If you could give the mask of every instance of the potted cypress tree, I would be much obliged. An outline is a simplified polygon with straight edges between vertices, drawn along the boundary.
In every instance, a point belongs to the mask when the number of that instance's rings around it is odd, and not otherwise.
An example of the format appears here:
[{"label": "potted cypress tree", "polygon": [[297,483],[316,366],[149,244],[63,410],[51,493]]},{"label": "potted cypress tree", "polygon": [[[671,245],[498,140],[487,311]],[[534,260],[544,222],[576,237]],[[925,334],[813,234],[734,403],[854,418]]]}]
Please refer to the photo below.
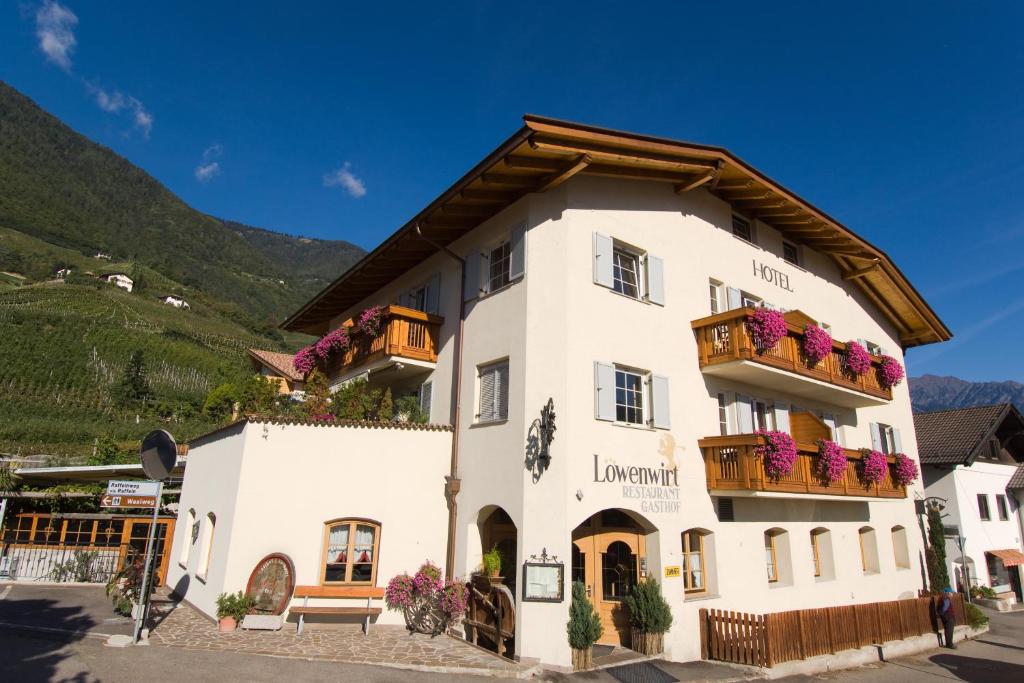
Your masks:
[{"label": "potted cypress tree", "polygon": [[570,608],[570,618],[567,626],[568,638],[572,653],[572,661],[574,672],[592,668],[592,646],[602,635],[603,629],[599,615],[595,611],[587,596],[585,584],[578,581],[572,584],[572,596]]},{"label": "potted cypress tree", "polygon": [[632,649],[643,654],[652,655],[662,653],[664,648],[663,637],[670,627],[673,619],[671,609],[661,592],[660,584],[653,580],[644,580],[633,586],[631,592],[623,598],[630,616]]}]

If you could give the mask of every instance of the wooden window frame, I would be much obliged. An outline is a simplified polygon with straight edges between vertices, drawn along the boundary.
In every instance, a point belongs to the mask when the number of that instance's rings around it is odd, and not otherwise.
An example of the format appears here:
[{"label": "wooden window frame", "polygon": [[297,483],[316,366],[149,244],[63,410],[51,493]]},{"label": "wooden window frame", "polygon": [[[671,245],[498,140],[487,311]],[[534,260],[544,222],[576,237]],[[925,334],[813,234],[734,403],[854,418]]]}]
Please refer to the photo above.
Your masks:
[{"label": "wooden window frame", "polygon": [[821,567],[820,542],[819,537],[828,532],[812,530],[810,533],[810,538],[812,550],[814,573],[814,578],[821,578],[822,574]]},{"label": "wooden window frame", "polygon": [[[485,261],[487,266],[486,277],[487,286],[485,294],[489,294],[503,289],[512,283],[511,272],[511,263],[512,245],[511,240],[506,239],[487,249]],[[496,272],[494,268],[496,264],[501,265],[501,270]],[[499,254],[496,261],[495,253]]]},{"label": "wooden window frame", "polygon": [[769,584],[778,583],[780,579],[776,539],[778,533],[764,532],[765,542],[764,549],[771,551],[771,566],[773,571],[774,579],[771,574],[768,577]]},{"label": "wooden window frame", "polygon": [[[649,371],[622,365],[614,364],[614,371],[615,382],[612,388],[615,393],[615,424],[637,427],[649,427],[653,415],[650,396],[651,386],[651,375]],[[636,406],[630,406],[628,402],[623,404],[618,401],[618,385],[619,373],[639,377],[640,381],[639,393],[640,397],[640,422],[618,419],[618,413],[620,405],[625,408],[627,415],[629,410]],[[634,390],[626,388],[625,392],[636,393]]]},{"label": "wooden window frame", "polygon": [[[753,220],[734,211],[731,216],[731,231],[734,236],[750,244],[757,244],[754,231]],[[737,223],[745,226],[746,235],[740,234],[737,230]]]},{"label": "wooden window frame", "polygon": [[[695,529],[690,529],[682,532],[683,569],[684,593],[689,596],[704,594],[708,592],[708,573],[705,539],[708,533]],[[699,589],[692,586],[689,556],[694,552],[700,556],[700,569],[702,576],[702,585]],[[699,548],[695,551],[690,544],[690,534],[697,536]]]},{"label": "wooden window frame", "polygon": [[[324,523],[322,535],[322,543],[319,581],[321,586],[376,586],[382,530],[382,526],[379,522],[366,518],[337,518]],[[371,577],[369,581],[351,581],[354,562],[350,561],[346,562],[345,581],[326,581],[327,552],[331,529],[343,525],[349,525],[348,544],[346,548],[346,557],[353,557],[357,526],[368,526],[374,528],[374,541],[371,566]]]},{"label": "wooden window frame", "polygon": [[[634,300],[644,300],[646,293],[645,280],[646,282],[645,253],[633,247],[627,245],[617,240],[613,240],[612,254],[613,264],[612,291]],[[619,258],[632,260],[633,274],[635,279],[634,283],[628,283],[621,275],[623,269]],[[627,286],[633,286],[636,291],[635,295],[625,291]],[[616,271],[620,271],[620,276],[616,277]]]},{"label": "wooden window frame", "polygon": [[[786,262],[798,267],[801,267],[801,263],[799,246],[795,243],[784,239],[782,242],[783,247],[782,250],[782,259]],[[791,259],[787,257],[787,249],[792,251],[793,258]]]},{"label": "wooden window frame", "polygon": [[979,511],[979,516],[982,521],[991,521],[991,511],[988,500],[988,494],[977,494],[977,498]]}]

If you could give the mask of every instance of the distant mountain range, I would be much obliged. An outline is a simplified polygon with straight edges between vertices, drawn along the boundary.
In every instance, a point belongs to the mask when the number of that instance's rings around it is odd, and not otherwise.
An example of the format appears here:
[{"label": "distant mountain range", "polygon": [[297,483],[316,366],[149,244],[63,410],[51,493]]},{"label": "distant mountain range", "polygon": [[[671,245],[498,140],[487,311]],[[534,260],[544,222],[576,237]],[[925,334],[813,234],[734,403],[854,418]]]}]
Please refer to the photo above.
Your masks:
[{"label": "distant mountain range", "polygon": [[908,379],[914,412],[926,412],[1007,402],[1011,402],[1019,407],[1024,406],[1024,384],[1014,381],[992,382],[971,382],[950,376],[924,375]]}]

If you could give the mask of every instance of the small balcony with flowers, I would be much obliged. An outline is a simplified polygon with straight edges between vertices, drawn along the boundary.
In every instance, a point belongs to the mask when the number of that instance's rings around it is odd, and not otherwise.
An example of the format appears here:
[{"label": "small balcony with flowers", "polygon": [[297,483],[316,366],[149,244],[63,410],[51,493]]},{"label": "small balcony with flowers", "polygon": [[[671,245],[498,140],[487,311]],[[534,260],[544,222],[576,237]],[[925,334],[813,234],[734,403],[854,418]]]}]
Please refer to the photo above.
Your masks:
[{"label": "small balcony with flowers", "polygon": [[840,497],[858,499],[903,499],[907,497],[906,487],[919,476],[915,461],[902,453],[884,454],[876,450],[846,448],[833,441],[831,428],[811,412],[792,413],[790,432],[764,431],[748,434],[709,437],[698,441],[705,463],[707,487],[711,495],[762,497]]},{"label": "small balcony with flowers", "polygon": [[859,408],[883,405],[892,400],[892,388],[902,379],[904,372],[900,363],[892,357],[871,354],[857,341],[839,342],[807,315],[797,310],[784,313],[773,309],[744,307],[692,321],[691,325],[696,337],[700,367],[703,374],[776,389],[825,403],[852,408]]}]

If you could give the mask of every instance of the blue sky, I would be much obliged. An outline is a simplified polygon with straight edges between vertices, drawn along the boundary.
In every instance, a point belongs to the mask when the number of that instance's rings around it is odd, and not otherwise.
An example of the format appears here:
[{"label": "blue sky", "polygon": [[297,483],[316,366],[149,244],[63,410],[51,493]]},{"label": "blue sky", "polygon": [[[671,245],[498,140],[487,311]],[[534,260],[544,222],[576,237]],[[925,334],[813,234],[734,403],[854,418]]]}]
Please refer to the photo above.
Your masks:
[{"label": "blue sky", "polygon": [[910,352],[910,374],[953,374],[972,380],[1024,379],[1024,355],[1018,351],[1024,312],[1024,192],[1024,104],[1019,31],[1024,5],[952,2],[773,3],[661,3],[344,3],[155,3],[61,0],[61,4],[6,0],[0,4],[0,77],[84,134],[116,150],[157,177],[190,204],[208,213],[286,232],[349,240],[370,249],[519,126],[522,113],[530,112],[727,147],[887,250],[958,336],[955,341]]}]

